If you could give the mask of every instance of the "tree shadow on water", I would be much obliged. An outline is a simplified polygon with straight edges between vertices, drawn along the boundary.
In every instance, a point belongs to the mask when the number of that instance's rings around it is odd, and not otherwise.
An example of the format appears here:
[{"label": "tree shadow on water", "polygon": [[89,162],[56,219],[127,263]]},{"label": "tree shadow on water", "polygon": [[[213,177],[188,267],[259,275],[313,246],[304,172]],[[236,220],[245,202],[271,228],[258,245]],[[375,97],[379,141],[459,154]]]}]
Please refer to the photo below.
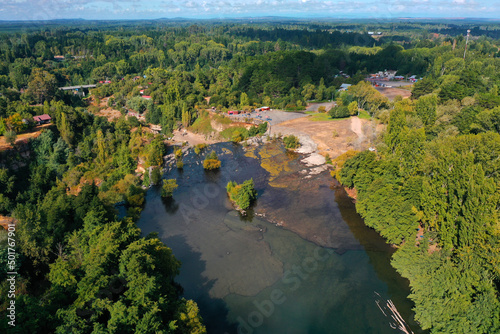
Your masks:
[{"label": "tree shadow on water", "polygon": [[332,188],[335,192],[335,200],[341,213],[342,219],[346,222],[354,236],[358,240],[365,250],[371,264],[379,279],[387,284],[388,289],[387,293],[395,304],[399,312],[404,319],[411,327],[415,333],[428,333],[428,331],[422,330],[414,318],[414,313],[412,309],[414,306],[413,302],[407,298],[410,293],[409,281],[400,275],[391,264],[391,257],[395,250],[373,229],[366,226],[363,219],[356,210],[355,205],[342,186],[341,187],[336,180]]},{"label": "tree shadow on water", "polygon": [[175,280],[183,286],[183,297],[194,300],[198,305],[203,321],[207,328],[207,333],[234,334],[238,333],[236,324],[227,323],[228,309],[223,299],[211,297],[209,292],[213,286],[216,280],[209,280],[203,274],[206,269],[205,261],[201,259],[201,253],[193,250],[187,242],[185,237],[181,235],[176,235],[164,239],[165,244],[172,249],[176,258],[182,262],[180,273]]},{"label": "tree shadow on water", "polygon": [[172,215],[176,213],[179,208],[179,205],[178,205],[173,197],[170,197],[166,198],[162,198],[162,202],[164,206],[167,213],[172,214]]}]

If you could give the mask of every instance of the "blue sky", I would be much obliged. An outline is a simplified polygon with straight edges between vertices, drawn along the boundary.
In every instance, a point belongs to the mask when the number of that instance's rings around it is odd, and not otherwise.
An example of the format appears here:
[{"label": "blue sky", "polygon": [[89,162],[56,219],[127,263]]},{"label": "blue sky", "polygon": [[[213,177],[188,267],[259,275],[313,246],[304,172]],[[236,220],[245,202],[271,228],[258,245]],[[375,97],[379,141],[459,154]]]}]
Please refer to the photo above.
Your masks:
[{"label": "blue sky", "polygon": [[424,17],[451,17],[500,18],[500,6],[497,0],[382,0],[378,1],[374,0],[224,0],[191,0],[185,1],[167,0],[13,0],[0,0],[0,20],[43,20],[63,18],[104,19],[148,19],[176,17],[203,18],[243,17],[258,16],[321,17],[374,18]]}]

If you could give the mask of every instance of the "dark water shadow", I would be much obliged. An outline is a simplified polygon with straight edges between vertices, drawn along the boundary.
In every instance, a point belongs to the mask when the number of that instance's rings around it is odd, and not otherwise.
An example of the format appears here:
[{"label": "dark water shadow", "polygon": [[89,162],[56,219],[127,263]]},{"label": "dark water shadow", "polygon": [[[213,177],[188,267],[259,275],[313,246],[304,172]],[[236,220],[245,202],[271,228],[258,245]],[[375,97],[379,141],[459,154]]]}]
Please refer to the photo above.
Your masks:
[{"label": "dark water shadow", "polygon": [[342,186],[334,179],[331,187],[335,192],[335,200],[337,204],[343,220],[346,222],[354,236],[364,248],[375,271],[379,279],[386,283],[388,288],[387,294],[394,303],[399,313],[415,333],[430,333],[420,328],[414,317],[414,312],[412,311],[414,304],[408,297],[410,292],[409,281],[400,275],[391,264],[391,259],[395,249],[390,245],[373,229],[365,225],[363,218],[357,213],[355,205]]},{"label": "dark water shadow", "polygon": [[162,202],[165,208],[166,212],[173,215],[174,214],[178,211],[179,207],[179,205],[178,205],[173,197],[170,197],[166,198],[162,198]]},{"label": "dark water shadow", "polygon": [[255,212],[253,206],[252,206],[245,210],[245,214],[242,214],[240,211],[239,215],[240,221],[242,221],[250,223],[252,222],[255,216]]},{"label": "dark water shadow", "polygon": [[171,248],[176,250],[176,258],[182,262],[180,273],[176,280],[182,282],[183,292],[183,297],[197,301],[203,321],[207,328],[208,333],[237,333],[237,325],[221,321],[221,319],[227,319],[228,310],[225,302],[219,298],[212,298],[209,293],[213,286],[216,280],[209,280],[202,274],[206,269],[205,261],[201,259],[201,253],[197,252],[191,248],[184,237],[180,235],[162,238],[162,241]]}]

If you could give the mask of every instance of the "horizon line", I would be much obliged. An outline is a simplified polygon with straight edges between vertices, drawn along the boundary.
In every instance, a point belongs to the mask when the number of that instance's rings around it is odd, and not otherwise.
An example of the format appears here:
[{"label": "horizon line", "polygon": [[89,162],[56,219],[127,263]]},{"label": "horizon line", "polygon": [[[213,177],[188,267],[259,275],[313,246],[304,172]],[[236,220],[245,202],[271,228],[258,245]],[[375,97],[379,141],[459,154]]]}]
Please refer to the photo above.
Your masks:
[{"label": "horizon line", "polygon": [[341,20],[345,21],[364,20],[379,20],[383,21],[404,20],[450,20],[463,21],[467,20],[496,21],[500,22],[500,18],[488,17],[426,17],[418,16],[414,17],[408,16],[403,16],[390,18],[384,17],[362,17],[312,16],[304,16],[300,17],[290,16],[285,16],[266,15],[262,16],[246,16],[206,17],[202,18],[198,17],[171,17],[149,18],[112,18],[106,19],[98,18],[94,19],[84,18],[56,18],[44,20],[28,19],[0,19],[0,23],[17,22],[43,22],[66,21],[98,21],[103,22],[138,21],[148,21],[171,20],[203,21],[214,20],[237,20],[260,19],[278,19],[301,20],[307,20],[311,21],[318,20]]}]

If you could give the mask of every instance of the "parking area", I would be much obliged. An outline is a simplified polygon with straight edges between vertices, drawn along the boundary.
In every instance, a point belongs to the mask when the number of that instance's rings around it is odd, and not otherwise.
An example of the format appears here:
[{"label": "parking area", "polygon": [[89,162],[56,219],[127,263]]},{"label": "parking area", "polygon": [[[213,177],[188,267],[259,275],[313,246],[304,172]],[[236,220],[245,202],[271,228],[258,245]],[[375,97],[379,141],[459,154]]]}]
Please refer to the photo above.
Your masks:
[{"label": "parking area", "polygon": [[246,118],[255,118],[260,119],[264,121],[268,121],[271,125],[275,125],[286,121],[298,118],[310,116],[304,113],[294,112],[287,112],[279,110],[268,110],[270,111],[253,112],[245,114],[233,115],[232,117],[236,118],[240,118],[243,120]]}]

